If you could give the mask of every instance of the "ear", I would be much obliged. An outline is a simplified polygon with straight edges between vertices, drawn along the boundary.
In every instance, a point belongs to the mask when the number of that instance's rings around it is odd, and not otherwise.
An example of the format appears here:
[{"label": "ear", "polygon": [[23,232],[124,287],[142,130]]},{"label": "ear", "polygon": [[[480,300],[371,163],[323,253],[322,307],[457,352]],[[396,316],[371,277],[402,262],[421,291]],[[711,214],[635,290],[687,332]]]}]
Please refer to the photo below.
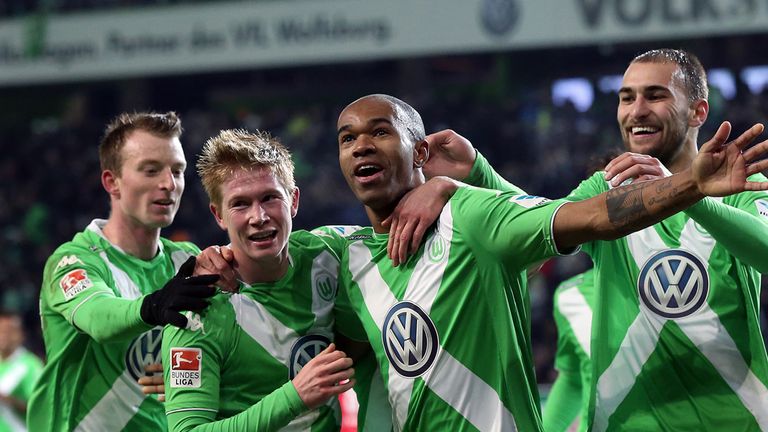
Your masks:
[{"label": "ear", "polygon": [[295,188],[292,194],[291,215],[292,218],[296,216],[298,211],[299,205],[300,192],[298,187],[295,187]]},{"label": "ear", "polygon": [[101,174],[101,181],[102,185],[108,194],[112,197],[119,198],[120,196],[120,192],[119,177],[115,173],[110,170],[104,170]]},{"label": "ear", "polygon": [[414,149],[414,168],[422,168],[427,161],[429,157],[429,148],[428,144],[426,140],[421,140],[415,144]]},{"label": "ear", "polygon": [[709,110],[709,106],[707,100],[701,99],[693,102],[691,109],[691,114],[689,120],[689,127],[699,127],[704,124],[707,118]]},{"label": "ear", "polygon": [[214,216],[216,220],[217,223],[221,229],[226,231],[227,227],[217,206],[210,202],[209,207],[209,208],[211,212]]}]

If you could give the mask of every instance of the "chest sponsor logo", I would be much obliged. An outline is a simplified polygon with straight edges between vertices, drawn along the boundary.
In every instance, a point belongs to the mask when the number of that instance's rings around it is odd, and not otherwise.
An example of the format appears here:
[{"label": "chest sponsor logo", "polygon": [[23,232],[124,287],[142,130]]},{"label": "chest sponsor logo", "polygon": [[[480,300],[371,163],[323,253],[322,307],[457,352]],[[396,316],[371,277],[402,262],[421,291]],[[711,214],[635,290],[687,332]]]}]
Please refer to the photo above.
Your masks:
[{"label": "chest sponsor logo", "polygon": [[69,300],[79,293],[94,285],[88,276],[85,269],[76,269],[67,273],[60,279],[59,284],[64,296],[66,300]]},{"label": "chest sponsor logo", "polygon": [[768,218],[768,200],[764,200],[760,199],[755,201],[755,204],[757,208],[758,214],[766,218]]},{"label": "chest sponsor logo", "polygon": [[201,380],[202,351],[198,348],[175,347],[171,348],[170,359],[171,365],[169,383],[172,388],[201,388]]},{"label": "chest sponsor logo", "polygon": [[326,336],[314,334],[312,335],[306,335],[299,338],[295,341],[291,349],[289,372],[289,379],[293,379],[308,362],[328,347],[331,342]]},{"label": "chest sponsor logo", "polygon": [[517,204],[526,208],[532,208],[550,201],[552,201],[547,198],[538,196],[528,195],[517,195],[512,197],[509,201],[513,203]]},{"label": "chest sponsor logo", "polygon": [[673,249],[660,252],[650,257],[641,270],[638,280],[638,290],[641,301],[650,311],[662,317],[671,319],[680,318],[692,315],[704,305],[709,292],[709,277],[704,263],[695,255],[685,250]]},{"label": "chest sponsor logo", "polygon": [[315,275],[314,285],[319,297],[326,301],[330,301],[335,298],[337,289],[337,282],[336,278],[328,272],[320,271]]},{"label": "chest sponsor logo", "polygon": [[387,358],[397,373],[406,378],[415,378],[422,375],[430,369],[434,363],[437,355],[439,341],[436,328],[430,317],[416,304],[408,301],[403,301],[393,306],[387,313],[382,331],[382,340]]},{"label": "chest sponsor logo", "polygon": [[83,264],[82,262],[77,256],[73,255],[69,255],[61,258],[61,259],[57,264],[54,271],[57,271],[62,268],[70,266],[76,264]]},{"label": "chest sponsor logo", "polygon": [[146,375],[145,368],[147,365],[161,362],[161,354],[162,330],[159,326],[144,333],[131,342],[125,356],[125,362],[126,368],[134,380]]}]

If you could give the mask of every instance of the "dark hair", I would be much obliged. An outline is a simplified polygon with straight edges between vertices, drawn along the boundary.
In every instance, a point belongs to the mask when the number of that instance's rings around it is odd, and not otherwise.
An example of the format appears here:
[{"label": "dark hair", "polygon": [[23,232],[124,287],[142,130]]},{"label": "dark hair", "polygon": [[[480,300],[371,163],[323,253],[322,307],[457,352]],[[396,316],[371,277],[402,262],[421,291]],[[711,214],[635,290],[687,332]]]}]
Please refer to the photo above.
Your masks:
[{"label": "dark hair", "polygon": [[687,92],[689,102],[708,98],[708,89],[706,72],[699,59],[693,54],[684,50],[665,48],[645,52],[634,58],[631,63],[673,63],[677,65],[681,71],[684,88]]}]

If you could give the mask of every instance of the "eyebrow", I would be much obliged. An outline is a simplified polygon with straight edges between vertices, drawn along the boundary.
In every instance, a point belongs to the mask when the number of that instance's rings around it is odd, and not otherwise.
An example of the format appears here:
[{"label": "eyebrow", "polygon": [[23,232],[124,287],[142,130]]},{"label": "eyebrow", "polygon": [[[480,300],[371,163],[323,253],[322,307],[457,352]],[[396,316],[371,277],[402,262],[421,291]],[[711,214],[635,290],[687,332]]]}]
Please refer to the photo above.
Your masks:
[{"label": "eyebrow", "polygon": [[[642,92],[655,91],[665,91],[669,92],[670,91],[668,87],[660,85],[653,85],[642,88]],[[634,90],[630,87],[623,87],[619,89],[618,93],[623,93],[634,92]]]},{"label": "eyebrow", "polygon": [[[368,121],[367,124],[369,126],[379,123],[385,123],[391,126],[394,126],[392,122],[387,118],[373,118]],[[352,126],[348,124],[342,126],[338,129],[337,136],[344,132],[349,130]]]}]

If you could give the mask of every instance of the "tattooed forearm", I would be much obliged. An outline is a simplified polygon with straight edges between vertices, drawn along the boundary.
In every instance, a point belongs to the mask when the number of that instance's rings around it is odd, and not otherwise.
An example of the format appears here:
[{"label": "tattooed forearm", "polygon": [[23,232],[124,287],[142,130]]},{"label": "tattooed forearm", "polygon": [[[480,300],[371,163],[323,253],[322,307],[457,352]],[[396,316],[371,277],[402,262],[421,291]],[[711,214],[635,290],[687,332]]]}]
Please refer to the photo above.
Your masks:
[{"label": "tattooed forearm", "polygon": [[633,184],[609,190],[606,194],[606,202],[609,221],[616,227],[628,225],[642,215],[647,215],[648,212],[643,203],[642,194],[643,185],[641,184]]}]

